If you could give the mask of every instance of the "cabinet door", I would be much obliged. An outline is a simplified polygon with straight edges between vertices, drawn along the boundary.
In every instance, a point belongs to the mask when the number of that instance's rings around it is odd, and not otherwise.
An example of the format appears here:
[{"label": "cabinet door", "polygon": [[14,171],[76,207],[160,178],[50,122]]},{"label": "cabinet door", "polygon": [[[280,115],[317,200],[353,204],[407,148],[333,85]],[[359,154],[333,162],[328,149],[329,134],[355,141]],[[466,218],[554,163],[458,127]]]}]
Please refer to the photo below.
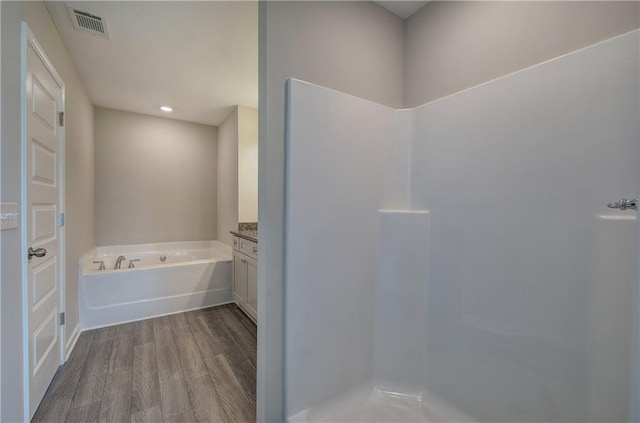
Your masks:
[{"label": "cabinet door", "polygon": [[246,303],[247,293],[247,268],[245,256],[239,253],[233,252],[233,297],[239,304],[243,305]]},{"label": "cabinet door", "polygon": [[246,260],[247,264],[246,270],[247,272],[247,310],[250,315],[257,321],[257,261],[248,257]]}]

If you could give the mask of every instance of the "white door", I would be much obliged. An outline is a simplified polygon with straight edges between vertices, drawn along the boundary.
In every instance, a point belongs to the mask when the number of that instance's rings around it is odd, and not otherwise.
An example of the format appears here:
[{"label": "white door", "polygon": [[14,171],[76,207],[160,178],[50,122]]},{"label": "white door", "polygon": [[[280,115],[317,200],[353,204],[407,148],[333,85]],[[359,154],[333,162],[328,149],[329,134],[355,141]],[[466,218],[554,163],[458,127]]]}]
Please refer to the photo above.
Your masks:
[{"label": "white door", "polygon": [[[23,50],[24,78],[23,161],[22,165],[23,191],[22,233],[25,251],[25,296],[26,322],[25,356],[29,358],[26,364],[29,418],[33,416],[62,359],[61,346],[61,331],[59,319],[63,291],[62,229],[59,225],[59,216],[61,212],[62,176],[61,168],[63,137],[60,115],[64,106],[64,84],[27,27],[23,22]],[[39,254],[31,255],[27,250],[34,249]]]}]

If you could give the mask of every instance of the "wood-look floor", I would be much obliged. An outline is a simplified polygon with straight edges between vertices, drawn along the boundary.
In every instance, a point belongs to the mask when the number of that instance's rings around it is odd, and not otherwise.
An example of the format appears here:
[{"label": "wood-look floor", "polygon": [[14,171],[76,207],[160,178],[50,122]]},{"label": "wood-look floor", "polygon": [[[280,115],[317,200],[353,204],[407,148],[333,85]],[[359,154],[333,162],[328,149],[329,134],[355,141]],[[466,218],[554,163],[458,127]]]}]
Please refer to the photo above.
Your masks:
[{"label": "wood-look floor", "polygon": [[235,305],[226,305],[84,332],[80,336],[68,362],[59,369],[32,421],[39,422],[255,422],[256,346],[256,325]]}]

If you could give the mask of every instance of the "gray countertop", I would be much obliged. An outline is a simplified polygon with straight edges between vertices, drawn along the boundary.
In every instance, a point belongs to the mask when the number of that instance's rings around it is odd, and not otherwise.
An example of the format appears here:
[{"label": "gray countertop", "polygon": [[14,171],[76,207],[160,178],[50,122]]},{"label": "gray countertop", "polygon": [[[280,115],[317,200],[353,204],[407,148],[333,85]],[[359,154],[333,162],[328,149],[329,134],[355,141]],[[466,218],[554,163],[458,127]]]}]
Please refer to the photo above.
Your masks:
[{"label": "gray countertop", "polygon": [[257,243],[258,241],[258,231],[254,230],[244,230],[240,231],[230,231],[230,233],[237,236]]}]

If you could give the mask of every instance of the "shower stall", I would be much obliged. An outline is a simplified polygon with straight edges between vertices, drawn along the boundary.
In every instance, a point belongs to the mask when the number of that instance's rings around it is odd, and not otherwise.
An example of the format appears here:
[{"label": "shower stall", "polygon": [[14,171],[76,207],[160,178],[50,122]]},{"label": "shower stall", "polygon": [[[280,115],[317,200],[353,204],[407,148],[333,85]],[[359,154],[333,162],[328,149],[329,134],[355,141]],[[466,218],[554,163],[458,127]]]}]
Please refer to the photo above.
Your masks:
[{"label": "shower stall", "polygon": [[286,415],[291,422],[332,421],[451,421],[624,422],[637,420],[638,328],[638,227],[635,209],[608,208],[608,203],[638,196],[638,145],[640,133],[639,32],[634,31],[412,109],[394,109],[302,81],[288,80],[287,91],[285,298],[285,353]]}]

